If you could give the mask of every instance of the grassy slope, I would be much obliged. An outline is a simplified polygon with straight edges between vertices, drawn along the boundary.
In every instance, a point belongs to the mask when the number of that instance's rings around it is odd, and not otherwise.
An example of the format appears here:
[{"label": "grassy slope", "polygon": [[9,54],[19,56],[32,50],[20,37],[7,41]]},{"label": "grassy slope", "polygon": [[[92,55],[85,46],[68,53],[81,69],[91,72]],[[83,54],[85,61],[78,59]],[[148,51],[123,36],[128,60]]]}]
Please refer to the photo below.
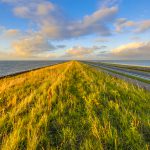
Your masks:
[{"label": "grassy slope", "polygon": [[99,64],[103,64],[108,66],[112,66],[122,68],[134,70],[145,72],[148,72],[149,74],[150,70],[150,67],[138,66],[134,66],[119,64],[118,64],[104,63],[100,62]]},{"label": "grassy slope", "polygon": [[146,92],[120,80],[107,75],[105,73],[99,72],[87,65],[76,62],[70,62],[52,67],[47,67],[47,68],[0,80],[0,149],[58,149],[120,149],[148,149],[148,145],[150,141],[150,126],[149,121],[150,111],[150,93]]},{"label": "grassy slope", "polygon": [[[146,70],[146,67],[137,67],[132,66],[120,65],[111,64],[103,63],[92,63],[95,64],[107,64],[107,66],[114,66],[120,68],[124,68],[128,69],[141,71],[144,72],[150,72],[150,70],[148,66],[147,68],[149,69]],[[130,75],[116,71],[101,67],[102,66],[97,66],[97,68],[102,68],[102,69],[116,74],[125,76],[126,77],[141,81],[142,82],[150,84],[150,81],[145,79]],[[143,68],[143,70],[141,69]]]},{"label": "grassy slope", "polygon": [[96,68],[101,68],[102,69],[113,73],[116,74],[120,75],[133,79],[146,83],[150,84],[150,81],[137,77],[130,75],[126,74],[116,71],[111,70],[104,68],[98,67]]}]

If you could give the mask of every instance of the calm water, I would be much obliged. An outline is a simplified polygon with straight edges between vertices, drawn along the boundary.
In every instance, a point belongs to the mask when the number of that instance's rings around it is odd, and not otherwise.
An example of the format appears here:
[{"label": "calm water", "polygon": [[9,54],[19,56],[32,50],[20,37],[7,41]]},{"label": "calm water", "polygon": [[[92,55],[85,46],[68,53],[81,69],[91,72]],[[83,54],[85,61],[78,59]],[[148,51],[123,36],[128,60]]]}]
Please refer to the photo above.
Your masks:
[{"label": "calm water", "polygon": [[99,62],[105,62],[119,64],[123,64],[137,66],[143,66],[150,67],[150,60],[104,60]]},{"label": "calm water", "polygon": [[59,63],[61,61],[0,61],[0,77],[3,76],[9,75],[12,74],[21,72],[34,69],[46,66],[48,66]]}]

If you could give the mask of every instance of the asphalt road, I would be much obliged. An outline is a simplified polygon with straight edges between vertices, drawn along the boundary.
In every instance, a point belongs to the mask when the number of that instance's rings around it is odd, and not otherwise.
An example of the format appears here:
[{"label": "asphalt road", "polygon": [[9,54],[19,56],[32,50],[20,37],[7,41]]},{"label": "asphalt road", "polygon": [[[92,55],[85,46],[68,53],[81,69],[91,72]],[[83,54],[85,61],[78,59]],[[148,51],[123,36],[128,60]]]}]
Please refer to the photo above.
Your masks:
[{"label": "asphalt road", "polygon": [[[142,81],[131,78],[128,77],[123,75],[117,74],[118,73],[116,72],[128,75],[135,77],[136,77],[147,80],[148,81],[150,81],[150,73],[139,71],[128,69],[123,69],[121,68],[108,66],[104,64],[96,64],[92,62],[83,62],[86,63],[97,68],[98,69],[103,70],[104,72],[109,74],[113,76],[124,80],[137,86],[146,90],[150,91],[150,84],[148,83],[142,82]],[[112,72],[110,71],[115,71],[116,73]]]},{"label": "asphalt road", "polygon": [[129,75],[135,77],[137,77],[141,79],[146,79],[144,80],[150,81],[150,73],[141,71],[134,70],[123,68],[116,67],[107,65],[108,64],[98,64],[90,62],[87,63],[93,66],[99,67],[104,69],[117,72],[122,74]]}]

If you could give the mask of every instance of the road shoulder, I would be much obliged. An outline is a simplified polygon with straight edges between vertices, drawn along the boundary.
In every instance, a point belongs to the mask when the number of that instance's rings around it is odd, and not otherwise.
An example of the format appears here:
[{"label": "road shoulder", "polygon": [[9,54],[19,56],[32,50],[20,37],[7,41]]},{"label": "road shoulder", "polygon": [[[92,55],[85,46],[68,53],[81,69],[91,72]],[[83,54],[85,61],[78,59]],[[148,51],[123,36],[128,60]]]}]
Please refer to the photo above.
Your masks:
[{"label": "road shoulder", "polygon": [[112,76],[117,78],[122,79],[127,82],[132,84],[140,88],[142,88],[146,90],[150,91],[150,84],[146,83],[143,82],[135,79],[130,78],[125,76],[110,72],[110,71],[105,70],[98,67],[97,67],[90,65],[100,71],[102,71]]}]

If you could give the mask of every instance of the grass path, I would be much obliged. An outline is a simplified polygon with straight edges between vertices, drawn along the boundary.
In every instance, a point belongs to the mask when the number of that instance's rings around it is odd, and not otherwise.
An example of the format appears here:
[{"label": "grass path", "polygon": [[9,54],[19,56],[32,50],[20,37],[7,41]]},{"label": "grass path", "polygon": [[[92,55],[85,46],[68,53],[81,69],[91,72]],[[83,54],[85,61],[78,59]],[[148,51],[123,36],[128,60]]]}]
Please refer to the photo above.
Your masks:
[{"label": "grass path", "polygon": [[0,149],[8,150],[23,149],[33,150],[38,149],[92,149],[96,150],[119,149],[130,150],[149,149],[150,137],[150,93],[145,91],[144,90],[133,86],[121,80],[112,77],[89,66],[75,61],[71,61],[66,63],[49,67],[20,75],[0,80],[1,87],[0,88]]}]

